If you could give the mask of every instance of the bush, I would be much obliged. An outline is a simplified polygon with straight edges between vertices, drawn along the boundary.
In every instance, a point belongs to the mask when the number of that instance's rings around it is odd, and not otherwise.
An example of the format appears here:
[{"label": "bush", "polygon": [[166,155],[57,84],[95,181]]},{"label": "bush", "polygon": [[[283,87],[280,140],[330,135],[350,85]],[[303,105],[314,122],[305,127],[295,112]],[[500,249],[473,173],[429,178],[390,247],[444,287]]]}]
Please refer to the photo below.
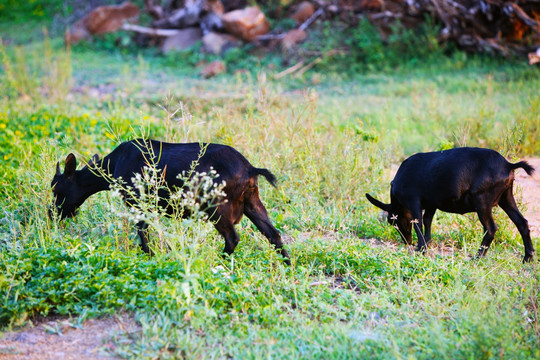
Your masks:
[{"label": "bush", "polygon": [[34,20],[39,20],[50,19],[57,13],[61,11],[65,2],[64,0],[31,0],[27,1],[11,0],[4,0],[0,2],[0,20],[14,22],[24,22]]}]

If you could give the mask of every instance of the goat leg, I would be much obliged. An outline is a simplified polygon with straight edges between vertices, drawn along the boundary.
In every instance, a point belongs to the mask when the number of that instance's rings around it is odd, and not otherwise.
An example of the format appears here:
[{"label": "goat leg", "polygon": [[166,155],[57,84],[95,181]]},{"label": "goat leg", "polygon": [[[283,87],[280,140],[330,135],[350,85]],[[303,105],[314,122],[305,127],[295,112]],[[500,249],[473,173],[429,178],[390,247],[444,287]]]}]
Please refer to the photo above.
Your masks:
[{"label": "goat leg", "polygon": [[239,236],[234,227],[234,224],[230,221],[226,220],[226,218],[222,217],[214,225],[216,229],[223,237],[225,241],[224,255],[231,255],[234,251],[236,247],[239,242]]},{"label": "goat leg", "polygon": [[484,236],[479,250],[478,251],[477,257],[484,257],[486,254],[494,238],[495,234],[497,230],[497,227],[492,216],[491,208],[487,209],[482,209],[478,211],[478,216],[480,221],[483,226],[484,230]]},{"label": "goat leg", "polygon": [[428,245],[431,241],[431,227],[433,218],[436,211],[436,208],[427,208],[429,209],[425,209],[423,216],[424,233],[424,237],[426,245]]},{"label": "goat leg", "polygon": [[532,260],[534,253],[534,248],[531,240],[529,227],[527,221],[518,209],[512,192],[512,187],[503,194],[499,202],[499,205],[505,212],[516,226],[518,230],[522,237],[525,250],[525,255],[523,259],[524,263]]},{"label": "goat leg", "polygon": [[289,254],[283,247],[283,245],[279,231],[273,226],[268,216],[267,212],[258,195],[258,191],[254,191],[250,196],[246,196],[246,200],[244,210],[245,215],[251,220],[262,234],[266,237],[276,250],[285,260],[284,260],[287,265],[291,265]]},{"label": "goat leg", "polygon": [[427,249],[427,242],[422,229],[424,221],[422,215],[422,211],[419,205],[412,209],[411,212],[412,218],[411,222],[414,229],[416,233],[418,242],[415,250],[422,253],[425,253]]},{"label": "goat leg", "polygon": [[148,243],[148,225],[145,221],[141,221],[136,224],[137,232],[139,236],[141,241],[140,245],[143,251],[151,256],[155,255],[154,254],[153,251],[149,248]]}]

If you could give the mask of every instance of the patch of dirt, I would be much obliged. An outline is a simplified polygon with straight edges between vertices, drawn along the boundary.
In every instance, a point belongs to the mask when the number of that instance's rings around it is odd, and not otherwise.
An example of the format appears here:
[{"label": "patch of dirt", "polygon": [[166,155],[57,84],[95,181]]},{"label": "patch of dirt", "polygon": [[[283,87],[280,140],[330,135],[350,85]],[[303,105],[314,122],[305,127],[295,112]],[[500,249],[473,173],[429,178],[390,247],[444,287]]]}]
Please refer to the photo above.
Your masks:
[{"label": "patch of dirt", "polygon": [[[515,185],[518,185],[518,189],[514,188],[514,194],[517,194],[518,205],[524,216],[528,221],[532,239],[533,238],[540,238],[540,158],[529,158],[525,160],[537,170],[532,176],[527,175],[525,171],[521,170],[516,170],[515,177]],[[519,205],[526,204],[526,209],[522,206]],[[536,244],[537,248],[540,245]]]},{"label": "patch of dirt", "polygon": [[75,320],[66,318],[46,319],[35,326],[29,326],[19,331],[6,333],[0,340],[0,358],[7,360],[37,359],[42,360],[88,360],[111,359],[117,358],[112,353],[115,347],[111,339],[117,335],[140,331],[140,327],[136,324],[132,316],[122,314],[112,317],[97,319],[88,319],[79,325],[75,325]]}]

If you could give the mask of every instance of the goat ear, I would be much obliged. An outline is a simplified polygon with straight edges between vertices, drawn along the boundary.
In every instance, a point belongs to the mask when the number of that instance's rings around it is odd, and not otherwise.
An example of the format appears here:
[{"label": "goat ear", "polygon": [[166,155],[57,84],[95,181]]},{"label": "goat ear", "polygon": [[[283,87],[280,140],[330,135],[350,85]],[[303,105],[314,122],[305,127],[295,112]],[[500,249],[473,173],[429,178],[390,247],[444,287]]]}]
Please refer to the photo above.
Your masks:
[{"label": "goat ear", "polygon": [[92,158],[89,161],[87,166],[90,167],[96,166],[95,165],[99,160],[99,156],[98,154],[94,154]]},{"label": "goat ear", "polygon": [[60,176],[61,175],[60,164],[61,163],[57,162],[56,167],[56,171],[55,175],[58,176]]},{"label": "goat ear", "polygon": [[392,210],[391,204],[385,204],[378,200],[374,198],[370,195],[367,193],[366,192],[366,197],[372,204],[386,212],[390,213]]},{"label": "goat ear", "polygon": [[69,178],[73,176],[75,172],[77,166],[77,162],[75,157],[76,156],[71,153],[66,157],[64,171],[64,175]]}]

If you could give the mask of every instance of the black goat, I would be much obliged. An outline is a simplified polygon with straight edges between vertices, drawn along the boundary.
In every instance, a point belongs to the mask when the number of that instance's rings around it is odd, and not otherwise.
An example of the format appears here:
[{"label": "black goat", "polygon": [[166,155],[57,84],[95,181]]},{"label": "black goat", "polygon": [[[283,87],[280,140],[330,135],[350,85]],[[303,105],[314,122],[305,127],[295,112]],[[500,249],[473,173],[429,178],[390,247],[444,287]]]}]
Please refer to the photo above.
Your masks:
[{"label": "black goat", "polygon": [[[532,260],[534,252],[527,221],[517,208],[513,193],[514,169],[522,168],[531,176],[535,169],[524,160],[514,164],[509,162],[495,150],[465,147],[437,152],[419,153],[411,156],[402,163],[391,184],[391,204],[385,204],[366,193],[367,200],[388,213],[388,221],[391,225],[396,226],[406,244],[412,244],[412,223],[414,223],[418,241],[416,250],[424,252],[431,239],[431,223],[436,210],[460,214],[476,211],[485,233],[477,256],[485,255],[494,237],[497,227],[492,216],[492,208],[497,205],[503,209],[517,227],[523,239],[525,250],[524,262]],[[424,228],[422,233],[422,223]]]},{"label": "black goat", "polygon": [[[90,196],[98,192],[109,189],[112,179],[122,178],[126,185],[135,188],[132,179],[136,173],[142,174],[144,167],[154,163],[162,172],[165,182],[170,189],[182,188],[183,180],[178,178],[179,174],[190,171],[192,163],[197,162],[195,172],[209,172],[211,167],[220,175],[216,181],[226,181],[224,189],[227,201],[207,210],[207,214],[217,230],[225,239],[224,253],[232,254],[239,241],[239,237],[234,227],[245,214],[268,239],[285,259],[286,263],[290,264],[289,256],[283,246],[280,234],[270,221],[266,210],[259,197],[258,182],[258,175],[262,175],[275,187],[275,177],[269,170],[253,167],[244,156],[232,147],[216,144],[203,144],[195,143],[179,144],[140,139],[122,143],[101,161],[96,154],[88,165],[78,171],[75,155],[69,154],[65,161],[64,173],[60,173],[60,166],[57,162],[56,173],[51,184],[55,200],[54,205],[61,219],[74,216],[78,207]],[[136,224],[141,241],[141,247],[145,252],[150,253],[148,245],[147,224],[142,221]],[[170,191],[159,190],[158,194],[160,198],[159,205],[171,215],[175,212],[169,201]],[[137,202],[123,194],[128,207]],[[203,155],[199,156],[204,146]]]}]

